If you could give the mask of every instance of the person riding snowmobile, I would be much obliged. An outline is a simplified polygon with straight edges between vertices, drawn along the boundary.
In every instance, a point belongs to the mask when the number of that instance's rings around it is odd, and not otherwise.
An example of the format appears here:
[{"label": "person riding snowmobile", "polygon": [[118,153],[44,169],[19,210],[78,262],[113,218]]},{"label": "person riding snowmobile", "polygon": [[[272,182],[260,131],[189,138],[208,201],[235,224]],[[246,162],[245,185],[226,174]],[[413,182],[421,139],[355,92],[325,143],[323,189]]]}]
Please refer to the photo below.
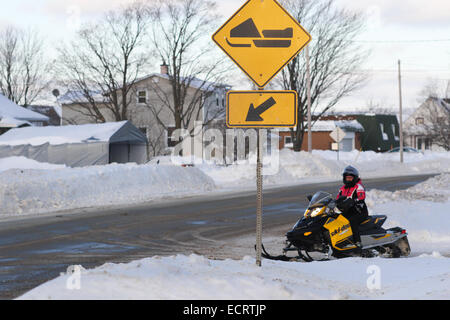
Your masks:
[{"label": "person riding snowmobile", "polygon": [[359,225],[368,218],[368,210],[365,201],[365,189],[360,179],[358,170],[351,166],[347,166],[342,173],[344,186],[341,187],[337,196],[336,206],[341,210],[344,217],[349,220],[353,233],[353,237],[358,250],[362,249],[361,238],[359,230]]}]

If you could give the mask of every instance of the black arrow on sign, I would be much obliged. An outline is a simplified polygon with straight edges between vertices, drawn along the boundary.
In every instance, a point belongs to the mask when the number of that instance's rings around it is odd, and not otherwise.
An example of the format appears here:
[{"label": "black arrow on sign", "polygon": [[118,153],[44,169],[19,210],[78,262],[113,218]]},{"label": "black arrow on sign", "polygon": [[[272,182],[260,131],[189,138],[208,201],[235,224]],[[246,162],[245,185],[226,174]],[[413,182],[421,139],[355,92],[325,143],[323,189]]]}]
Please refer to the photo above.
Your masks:
[{"label": "black arrow on sign", "polygon": [[271,98],[270,98],[266,101],[256,108],[255,109],[253,104],[251,104],[247,115],[246,121],[262,121],[265,119],[261,118],[261,114],[262,114],[276,104],[276,102],[272,96]]}]

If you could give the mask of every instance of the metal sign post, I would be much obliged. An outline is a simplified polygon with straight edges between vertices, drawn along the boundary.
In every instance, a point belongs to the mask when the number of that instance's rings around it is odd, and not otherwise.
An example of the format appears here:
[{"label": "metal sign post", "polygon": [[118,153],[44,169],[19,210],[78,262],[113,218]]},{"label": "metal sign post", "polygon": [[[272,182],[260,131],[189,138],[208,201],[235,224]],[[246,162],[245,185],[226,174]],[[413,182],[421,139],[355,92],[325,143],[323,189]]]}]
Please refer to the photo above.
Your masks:
[{"label": "metal sign post", "polygon": [[261,259],[262,251],[262,221],[263,199],[262,162],[261,161],[262,142],[260,129],[257,129],[257,165],[256,169],[257,191],[256,219],[256,263],[258,267],[262,265]]},{"label": "metal sign post", "polygon": [[337,152],[337,161],[339,161],[340,144],[339,130],[337,132],[337,141],[338,145]]}]

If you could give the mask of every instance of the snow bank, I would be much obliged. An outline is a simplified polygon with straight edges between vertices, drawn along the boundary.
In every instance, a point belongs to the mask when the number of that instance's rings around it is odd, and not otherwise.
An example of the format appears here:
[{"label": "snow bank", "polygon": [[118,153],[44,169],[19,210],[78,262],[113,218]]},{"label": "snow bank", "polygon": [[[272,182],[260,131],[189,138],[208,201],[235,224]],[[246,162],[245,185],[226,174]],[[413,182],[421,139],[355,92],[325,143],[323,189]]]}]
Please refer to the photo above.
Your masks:
[{"label": "snow bank", "polygon": [[214,181],[196,168],[167,165],[110,164],[112,165],[78,168],[64,168],[56,170],[27,170],[11,169],[0,173],[0,205],[2,216],[18,216],[67,210],[77,208],[140,203],[165,197],[169,197],[202,194],[215,189]]},{"label": "snow bank", "polygon": [[[372,151],[360,152],[355,150],[351,152],[340,152],[340,159],[343,163],[357,167],[363,177],[369,178],[383,176],[392,176],[418,174],[439,173],[450,172],[450,152],[435,152],[427,151],[424,153],[404,153],[404,164],[400,163],[400,157],[399,153],[376,153]],[[324,159],[332,160],[336,160],[336,153],[331,151],[314,151],[313,154],[317,155]]]},{"label": "snow bank", "polygon": [[[240,260],[210,260],[198,255],[147,258],[126,264],[106,264],[96,269],[86,270],[80,267],[76,280],[73,274],[63,275],[38,287],[23,295],[19,299],[123,299],[217,300],[230,299],[236,300],[317,299],[448,299],[450,295],[450,259],[435,254],[406,259],[389,259],[375,258],[371,259],[355,258],[324,262],[294,263],[264,260],[262,268],[256,267],[255,260],[247,256]],[[379,282],[374,277],[376,272]]]},{"label": "snow bank", "polygon": [[66,168],[66,165],[59,165],[46,163],[42,163],[22,156],[18,157],[14,157],[2,158],[0,160],[0,172],[6,171],[12,169],[38,169],[42,170],[59,169]]},{"label": "snow bank", "polygon": [[388,227],[400,226],[405,228],[409,234],[408,237],[412,250],[412,254],[427,253],[437,250],[450,255],[450,202],[449,198],[450,194],[450,174],[446,173],[435,177],[405,190],[401,190],[393,192],[376,190],[372,190],[367,193],[367,203],[370,214],[385,214],[389,216],[385,226]]},{"label": "snow bank", "polygon": [[[317,182],[324,179],[333,180],[340,180],[343,169],[348,165],[352,165],[358,168],[362,178],[369,178],[405,175],[450,172],[450,152],[428,152],[424,154],[405,154],[403,165],[399,160],[399,154],[391,154],[370,152],[340,152],[338,162],[336,152],[314,150],[312,154],[305,152],[294,152],[288,149],[282,149],[279,154],[279,164],[278,173],[264,176],[264,185],[280,185],[306,183],[313,181]],[[247,163],[226,166],[200,165],[199,168],[213,179],[218,187],[242,186],[254,186],[256,177],[256,158],[252,155]],[[266,166],[270,168],[270,157],[264,158]]]}]

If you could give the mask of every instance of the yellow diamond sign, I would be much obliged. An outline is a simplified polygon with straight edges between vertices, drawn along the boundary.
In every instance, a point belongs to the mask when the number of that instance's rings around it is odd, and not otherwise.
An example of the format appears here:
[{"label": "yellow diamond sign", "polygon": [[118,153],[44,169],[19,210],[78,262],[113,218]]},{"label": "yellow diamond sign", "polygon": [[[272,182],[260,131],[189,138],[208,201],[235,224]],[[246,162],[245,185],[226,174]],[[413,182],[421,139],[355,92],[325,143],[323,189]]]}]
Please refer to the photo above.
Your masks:
[{"label": "yellow diamond sign", "polygon": [[246,128],[277,127],[295,127],[297,123],[297,100],[298,96],[296,91],[229,91],[227,94],[227,126],[231,128],[237,127]]},{"label": "yellow diamond sign", "polygon": [[302,50],[312,38],[295,19],[275,0],[248,0],[212,37],[214,42],[241,68],[257,86],[261,88],[265,87],[276,74]]}]

